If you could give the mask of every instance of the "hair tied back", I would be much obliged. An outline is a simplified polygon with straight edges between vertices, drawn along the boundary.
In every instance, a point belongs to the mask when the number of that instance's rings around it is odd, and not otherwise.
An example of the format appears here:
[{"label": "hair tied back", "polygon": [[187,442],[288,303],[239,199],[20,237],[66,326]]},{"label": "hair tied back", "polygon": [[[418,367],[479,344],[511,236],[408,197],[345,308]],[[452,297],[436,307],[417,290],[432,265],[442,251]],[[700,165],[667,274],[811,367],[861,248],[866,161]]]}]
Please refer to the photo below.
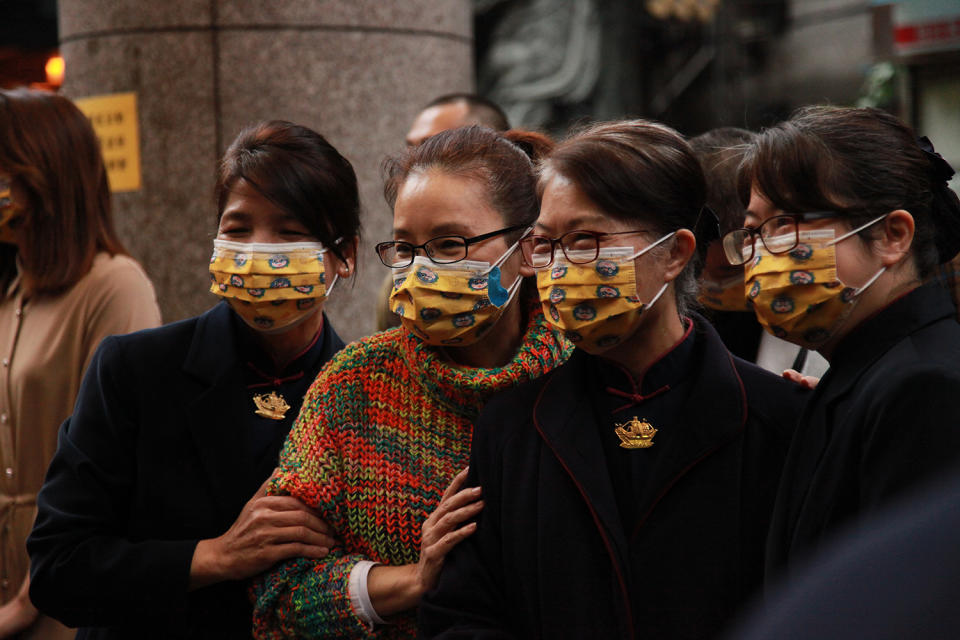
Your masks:
[{"label": "hair tied back", "polygon": [[949,181],[955,173],[955,171],[948,161],[943,158],[942,155],[936,152],[931,142],[927,136],[923,136],[918,139],[918,145],[924,152],[930,162],[932,167],[931,176],[932,180],[937,183]]},{"label": "hair tied back", "polygon": [[932,193],[931,213],[936,231],[935,243],[937,248],[939,263],[942,264],[951,260],[960,252],[960,198],[948,187],[947,182],[955,173],[953,167],[936,151],[928,138],[924,136],[917,139],[918,145],[930,162],[930,173]]}]

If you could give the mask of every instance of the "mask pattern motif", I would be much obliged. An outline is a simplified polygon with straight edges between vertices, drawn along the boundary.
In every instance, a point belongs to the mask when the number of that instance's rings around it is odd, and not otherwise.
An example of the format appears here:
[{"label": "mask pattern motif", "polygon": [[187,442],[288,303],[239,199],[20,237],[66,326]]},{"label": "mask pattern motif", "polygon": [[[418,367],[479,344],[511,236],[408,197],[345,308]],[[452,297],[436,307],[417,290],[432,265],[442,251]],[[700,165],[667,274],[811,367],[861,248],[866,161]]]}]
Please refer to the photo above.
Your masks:
[{"label": "mask pattern motif", "polygon": [[[769,332],[775,336],[810,349],[816,349],[834,335],[853,310],[857,297],[883,273],[884,269],[879,270],[863,287],[855,288],[844,285],[837,276],[836,244],[883,217],[834,240],[834,229],[800,231],[798,246],[785,254],[772,254],[759,242],[754,246],[755,256],[745,267],[745,286],[746,294],[761,324]],[[793,243],[793,236],[766,239],[766,243],[775,247],[779,243]]]},{"label": "mask pattern motif", "polygon": [[674,235],[670,233],[639,252],[632,247],[601,248],[595,261],[583,264],[572,263],[558,255],[553,266],[537,271],[538,290],[544,314],[549,322],[560,329],[571,342],[589,352],[603,351],[621,342],[633,334],[640,322],[643,311],[653,305],[668,287],[666,282],[649,303],[641,302],[636,290],[636,277],[634,259]]},{"label": "mask pattern motif", "polygon": [[13,243],[14,239],[13,235],[13,231],[10,225],[11,221],[19,214],[20,210],[13,202],[11,190],[11,184],[9,178],[4,177],[0,177],[0,243]]},{"label": "mask pattern motif", "polygon": [[701,279],[698,300],[703,306],[718,311],[741,312],[750,311],[751,307],[747,300],[744,290],[744,278],[741,274],[718,281],[713,281],[705,278]]},{"label": "mask pattern motif", "polygon": [[210,292],[227,299],[233,309],[249,326],[260,331],[271,332],[290,328],[310,315],[327,296],[335,283],[336,279],[327,288],[323,259],[326,249],[320,243],[241,243],[216,239],[209,267],[212,279]]},{"label": "mask pattern motif", "polygon": [[[499,265],[514,251],[513,247],[492,267],[488,262],[462,261],[450,264],[436,264],[424,256],[417,256],[411,265],[395,273],[393,290],[390,297],[390,309],[399,316],[404,327],[431,345],[469,345],[483,337],[499,319],[508,303],[519,288],[521,280],[519,276],[510,287],[505,288],[499,283],[500,274]],[[491,298],[500,302],[499,306],[491,302]]]}]

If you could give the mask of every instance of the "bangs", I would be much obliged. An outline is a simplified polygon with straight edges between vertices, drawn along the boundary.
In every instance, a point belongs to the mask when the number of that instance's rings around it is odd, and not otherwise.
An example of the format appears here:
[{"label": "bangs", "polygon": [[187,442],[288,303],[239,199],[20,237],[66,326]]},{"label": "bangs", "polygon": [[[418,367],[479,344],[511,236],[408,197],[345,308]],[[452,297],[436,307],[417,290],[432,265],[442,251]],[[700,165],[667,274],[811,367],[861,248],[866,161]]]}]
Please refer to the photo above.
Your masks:
[{"label": "bangs", "polygon": [[836,211],[855,211],[863,208],[863,203],[845,188],[850,182],[844,174],[843,164],[838,162],[829,146],[813,133],[802,130],[789,121],[764,131],[743,158],[738,174],[737,189],[739,197],[746,207],[749,202],[751,190],[755,189],[777,208],[787,213],[831,210]]}]

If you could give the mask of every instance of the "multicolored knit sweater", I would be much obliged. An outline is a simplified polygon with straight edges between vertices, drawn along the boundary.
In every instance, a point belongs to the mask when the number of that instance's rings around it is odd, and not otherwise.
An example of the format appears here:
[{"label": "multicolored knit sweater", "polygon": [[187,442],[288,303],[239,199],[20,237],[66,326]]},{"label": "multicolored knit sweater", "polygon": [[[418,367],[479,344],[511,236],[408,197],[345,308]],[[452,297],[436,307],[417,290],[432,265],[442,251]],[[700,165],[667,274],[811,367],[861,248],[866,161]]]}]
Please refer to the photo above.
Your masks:
[{"label": "multicolored knit sweater", "polygon": [[254,634],[259,638],[412,638],[416,635],[414,611],[396,617],[396,624],[382,626],[371,632],[353,610],[348,591],[348,577],[356,562],[366,559],[395,566],[418,562],[421,524],[437,505],[451,479],[468,464],[473,423],[487,398],[493,393],[538,377],[563,363],[573,349],[550,328],[539,311],[533,311],[519,353],[504,367],[489,369],[461,367],[444,361],[437,351],[403,328],[386,331],[348,345],[330,362],[311,387],[282,452],[278,473],[268,493],[292,495],[321,512],[343,543],[322,561],[299,559],[280,564],[255,582]]}]

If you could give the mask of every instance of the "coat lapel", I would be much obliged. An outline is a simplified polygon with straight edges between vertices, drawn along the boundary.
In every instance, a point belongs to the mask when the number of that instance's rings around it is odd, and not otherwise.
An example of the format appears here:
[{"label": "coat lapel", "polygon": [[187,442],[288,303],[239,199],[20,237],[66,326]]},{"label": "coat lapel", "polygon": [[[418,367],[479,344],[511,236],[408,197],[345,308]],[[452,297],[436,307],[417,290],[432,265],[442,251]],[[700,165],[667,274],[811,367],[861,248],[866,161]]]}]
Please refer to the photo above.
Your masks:
[{"label": "coat lapel", "polygon": [[240,439],[236,437],[236,427],[250,420],[249,413],[254,409],[245,387],[237,358],[236,339],[228,305],[221,303],[200,317],[189,352],[183,367],[184,371],[200,381],[202,389],[197,395],[184,403],[188,413],[186,417],[205,473],[223,517],[231,521],[258,487],[249,488],[248,495],[237,491],[248,481],[249,471],[237,462],[242,459]]},{"label": "coat lapel", "polygon": [[585,358],[590,357],[579,350],[574,352],[567,364],[557,369],[544,386],[534,408],[534,421],[538,431],[577,487],[592,513],[617,570],[623,572],[627,564],[627,545],[608,471],[604,463],[605,457],[598,435],[598,428],[590,399],[584,391],[586,384]]},{"label": "coat lapel", "polygon": [[632,535],[637,533],[661,501],[684,475],[709,456],[737,438],[745,427],[747,416],[746,393],[735,367],[731,356],[710,324],[698,316],[695,319],[696,342],[691,375],[696,376],[689,386],[691,392],[673,426],[680,436],[669,439],[660,454],[640,498],[640,517]]}]

